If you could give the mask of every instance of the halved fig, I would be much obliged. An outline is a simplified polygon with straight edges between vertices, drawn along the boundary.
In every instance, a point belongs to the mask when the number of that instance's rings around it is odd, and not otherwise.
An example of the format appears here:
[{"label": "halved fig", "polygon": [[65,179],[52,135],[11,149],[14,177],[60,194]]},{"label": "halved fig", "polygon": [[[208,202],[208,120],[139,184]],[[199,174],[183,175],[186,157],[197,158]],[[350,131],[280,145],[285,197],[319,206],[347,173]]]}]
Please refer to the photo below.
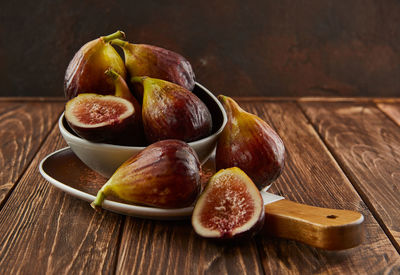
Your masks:
[{"label": "halved fig", "polygon": [[199,198],[195,205],[192,217],[192,224],[195,232],[202,237],[217,239],[226,239],[242,237],[246,236],[250,237],[257,233],[263,226],[265,217],[264,211],[263,200],[257,187],[249,177],[239,168],[233,167],[234,168],[223,169],[216,173],[209,181],[204,191]]},{"label": "halved fig", "polygon": [[127,145],[141,145],[136,143],[138,143],[142,134],[138,132],[140,128],[138,127],[136,117],[139,115],[131,102],[123,98],[115,96],[85,93],[79,95],[67,102],[65,112],[65,117],[69,125],[77,135],[87,140],[94,142],[100,142]]}]

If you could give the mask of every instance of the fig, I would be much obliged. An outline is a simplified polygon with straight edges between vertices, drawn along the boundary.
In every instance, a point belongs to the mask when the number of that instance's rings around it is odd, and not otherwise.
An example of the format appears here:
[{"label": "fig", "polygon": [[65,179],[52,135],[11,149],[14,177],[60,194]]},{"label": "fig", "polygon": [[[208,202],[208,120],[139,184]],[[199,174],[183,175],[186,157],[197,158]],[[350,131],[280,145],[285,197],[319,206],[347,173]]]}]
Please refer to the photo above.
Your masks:
[{"label": "fig", "polygon": [[[114,88],[115,90],[114,95],[126,99],[132,103],[135,110],[135,124],[133,129],[131,129],[135,134],[135,139],[131,140],[124,138],[128,141],[123,144],[130,145],[145,145],[145,139],[142,120],[142,113],[141,106],[137,100],[133,95],[130,90],[124,78],[111,68],[110,68],[105,71],[105,73],[108,77],[113,80],[114,84]],[[125,137],[121,137],[122,139]]]},{"label": "fig", "polygon": [[112,68],[108,68],[104,73],[109,79],[113,81],[114,86],[112,90],[114,91],[114,95],[117,96],[124,98],[130,101],[133,105],[141,107],[137,100],[133,95],[130,90],[124,78],[117,72],[113,69]]},{"label": "fig", "polygon": [[162,140],[147,147],[138,154],[132,157],[122,164],[105,184],[98,192],[95,200],[91,205],[96,209],[100,208],[106,196],[112,194],[125,201],[131,203],[163,208],[179,208],[191,205],[197,197],[200,191],[200,163],[194,150],[184,142],[177,140]]},{"label": "fig", "polygon": [[134,77],[131,81],[142,83],[144,90],[144,94],[142,106],[142,116],[144,131],[148,142],[152,143],[160,140],[169,139],[178,139],[187,142],[198,140],[209,135],[212,129],[212,119],[211,114],[206,105],[193,93],[178,85],[167,81],[148,77]]},{"label": "fig", "polygon": [[109,78],[104,75],[104,71],[108,68],[112,68],[125,79],[126,77],[126,69],[123,60],[117,52],[109,43],[112,39],[121,38],[125,38],[125,33],[118,31],[108,36],[103,36],[87,43],[78,50],[69,64],[66,71],[64,82],[64,91],[66,99],[71,99],[82,93],[96,93],[106,95],[113,94],[114,88],[114,84]]},{"label": "fig", "polygon": [[257,116],[245,111],[231,98],[221,95],[218,97],[226,111],[228,119],[227,123],[218,140],[216,150],[216,169],[220,169],[232,167],[238,167],[246,173],[260,189],[264,188],[272,183],[282,172],[284,167],[285,153],[285,147],[280,137],[267,123]]},{"label": "fig", "polygon": [[[111,45],[116,45],[122,48],[125,56],[125,65],[131,77],[140,76],[146,76],[165,80],[179,85],[190,91],[194,88],[195,82],[195,76],[190,63],[182,56],[172,51],[152,45],[140,44],[133,44],[119,39],[111,40]],[[136,96],[141,100],[143,93],[143,88],[139,85],[135,85],[135,89],[137,92]]]},{"label": "fig", "polygon": [[81,94],[67,102],[65,110],[65,116],[66,120],[69,125],[77,135],[89,141],[96,142],[100,142],[124,145],[142,145],[143,141],[143,134],[138,126],[137,112],[131,102],[123,98],[110,95],[102,95],[85,93]]},{"label": "fig", "polygon": [[217,239],[227,239],[252,236],[258,232],[263,226],[265,218],[263,199],[257,187],[249,177],[240,169],[236,167],[220,170],[214,175],[210,179],[195,205],[192,217],[192,224],[194,229],[197,234],[203,237]]}]

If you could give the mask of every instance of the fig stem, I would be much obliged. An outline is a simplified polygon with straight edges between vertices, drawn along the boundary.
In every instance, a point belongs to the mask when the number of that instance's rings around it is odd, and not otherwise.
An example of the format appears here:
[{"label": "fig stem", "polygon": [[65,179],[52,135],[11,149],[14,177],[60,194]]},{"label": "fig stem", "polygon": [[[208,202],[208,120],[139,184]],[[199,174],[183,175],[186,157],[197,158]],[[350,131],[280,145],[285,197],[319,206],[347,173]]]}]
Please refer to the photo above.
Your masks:
[{"label": "fig stem", "polygon": [[105,191],[106,190],[104,190],[107,185],[106,183],[98,192],[96,197],[94,201],[91,203],[91,207],[95,209],[96,211],[101,212],[101,210],[102,204],[106,196]]},{"label": "fig stem", "polygon": [[105,71],[105,75],[106,75],[112,79],[113,80],[117,80],[120,75],[112,68],[111,67],[109,68]]},{"label": "fig stem", "polygon": [[143,81],[148,77],[146,76],[135,76],[131,78],[131,82],[134,83],[143,83]]},{"label": "fig stem", "polygon": [[127,41],[124,41],[120,39],[114,39],[109,42],[113,45],[116,45],[122,47],[120,48],[124,48],[128,43]]},{"label": "fig stem", "polygon": [[218,99],[222,104],[228,116],[228,118],[234,116],[234,114],[238,114],[242,112],[243,110],[233,99],[227,96],[222,95],[218,95]]},{"label": "fig stem", "polygon": [[118,31],[109,35],[105,36],[103,36],[101,37],[105,43],[106,43],[113,40],[118,39],[122,39],[120,38],[124,39],[126,38],[125,33],[122,31],[118,30]]}]

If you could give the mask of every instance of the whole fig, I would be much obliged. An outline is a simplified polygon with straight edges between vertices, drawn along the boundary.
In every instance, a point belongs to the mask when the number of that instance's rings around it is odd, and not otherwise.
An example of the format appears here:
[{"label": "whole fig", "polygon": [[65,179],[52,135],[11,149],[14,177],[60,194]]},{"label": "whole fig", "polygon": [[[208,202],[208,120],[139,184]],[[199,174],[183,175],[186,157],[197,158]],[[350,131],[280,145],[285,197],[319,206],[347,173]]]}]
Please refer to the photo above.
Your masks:
[{"label": "whole fig", "polygon": [[112,68],[125,79],[126,77],[126,71],[124,63],[122,59],[115,49],[109,43],[112,39],[121,38],[125,38],[125,33],[118,31],[108,36],[103,36],[87,43],[78,50],[70,62],[66,71],[64,82],[64,92],[67,99],[71,99],[81,93],[94,93],[107,95],[109,94],[113,94],[114,88],[113,82],[103,73],[109,68]]},{"label": "whole fig", "polygon": [[143,83],[144,93],[142,108],[142,116],[144,131],[147,139],[150,143],[165,139],[177,139],[189,142],[197,140],[207,136],[211,133],[212,127],[212,119],[211,114],[206,105],[193,93],[178,85],[167,81],[148,77],[135,77],[131,81]]},{"label": "whole fig", "polygon": [[227,113],[228,121],[217,142],[216,155],[216,166],[218,170],[231,167],[238,167],[244,171],[254,182],[260,189],[264,188],[278,178],[284,168],[285,152],[284,144],[279,136],[267,123],[257,116],[244,111],[234,100],[221,94],[218,98],[221,102]]},{"label": "whole fig", "polygon": [[[190,91],[194,88],[195,82],[195,76],[192,68],[189,62],[182,56],[172,51],[157,46],[142,44],[133,44],[119,39],[115,39],[110,43],[121,47],[124,51],[126,67],[131,77],[140,76],[146,76],[165,80],[179,85]],[[135,85],[135,89],[137,92],[138,99],[141,100],[143,93],[143,88],[139,85]]]},{"label": "whole fig", "polygon": [[107,195],[112,194],[128,202],[162,208],[179,208],[191,205],[197,197],[200,191],[200,163],[196,154],[193,149],[184,142],[177,140],[165,140],[153,144],[147,147],[137,155],[132,157],[122,164],[99,191],[95,200],[91,205],[96,209],[100,207]]}]

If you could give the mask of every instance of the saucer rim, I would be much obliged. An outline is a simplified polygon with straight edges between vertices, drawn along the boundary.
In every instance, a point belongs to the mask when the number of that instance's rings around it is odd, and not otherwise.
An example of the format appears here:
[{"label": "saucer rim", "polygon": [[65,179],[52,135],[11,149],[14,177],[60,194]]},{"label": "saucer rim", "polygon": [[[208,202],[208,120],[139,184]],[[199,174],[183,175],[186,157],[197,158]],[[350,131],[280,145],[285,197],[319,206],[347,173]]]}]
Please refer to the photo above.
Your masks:
[{"label": "saucer rim", "polygon": [[[193,206],[182,208],[168,209],[164,209],[152,207],[133,205],[114,201],[105,199],[102,205],[102,208],[116,213],[135,217],[153,219],[166,219],[170,220],[186,218],[191,216],[194,207]],[[73,152],[69,146],[67,146],[49,154],[40,161],[39,166],[39,171],[43,178],[58,189],[68,194],[88,202],[94,202],[95,196],[61,182],[49,175],[47,171],[43,167],[46,161],[51,161],[51,157],[64,151],[71,150],[71,154]]]}]

